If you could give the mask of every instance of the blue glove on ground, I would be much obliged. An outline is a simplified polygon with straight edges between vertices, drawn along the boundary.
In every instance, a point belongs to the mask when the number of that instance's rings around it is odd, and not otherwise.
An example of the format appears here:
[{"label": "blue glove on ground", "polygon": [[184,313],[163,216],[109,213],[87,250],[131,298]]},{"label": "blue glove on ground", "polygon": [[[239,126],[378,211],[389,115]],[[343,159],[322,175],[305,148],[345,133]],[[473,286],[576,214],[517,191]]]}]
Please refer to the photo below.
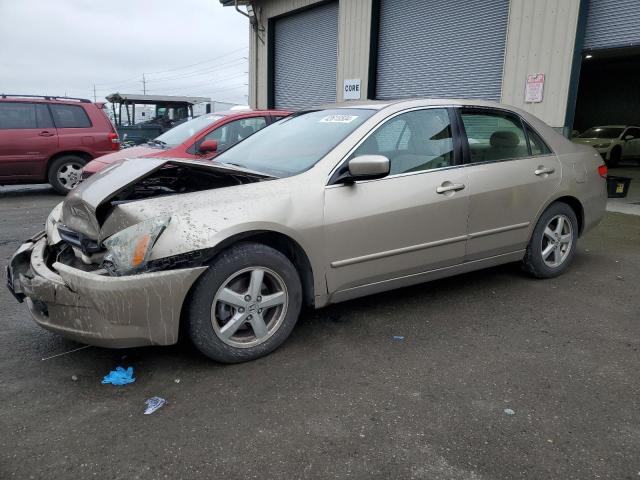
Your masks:
[{"label": "blue glove on ground", "polygon": [[103,384],[124,385],[129,384],[135,382],[135,378],[133,376],[133,367],[128,367],[126,370],[122,367],[118,366],[117,368],[104,377],[101,383]]}]

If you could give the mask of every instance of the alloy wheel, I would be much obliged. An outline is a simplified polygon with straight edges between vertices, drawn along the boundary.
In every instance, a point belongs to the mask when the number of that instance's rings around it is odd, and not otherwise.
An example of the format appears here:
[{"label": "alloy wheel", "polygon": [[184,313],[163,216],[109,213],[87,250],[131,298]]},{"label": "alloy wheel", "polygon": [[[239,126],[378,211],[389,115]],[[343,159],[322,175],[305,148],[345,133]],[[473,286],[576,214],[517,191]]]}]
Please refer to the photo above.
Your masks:
[{"label": "alloy wheel", "polygon": [[254,347],[264,342],[276,332],[283,322],[286,315],[288,302],[288,293],[285,282],[277,273],[270,269],[256,266],[243,269],[228,277],[217,291],[211,306],[211,322],[217,336],[225,343],[233,347],[244,348]]},{"label": "alloy wheel", "polygon": [[567,258],[573,246],[573,230],[571,222],[569,218],[562,213],[551,218],[547,224],[543,232],[541,253],[544,263],[551,268],[556,268],[563,264]]},{"label": "alloy wheel", "polygon": [[80,182],[81,178],[83,165],[79,163],[75,162],[68,162],[70,163],[65,163],[58,169],[57,174],[57,178],[62,186],[68,190],[72,189]]}]

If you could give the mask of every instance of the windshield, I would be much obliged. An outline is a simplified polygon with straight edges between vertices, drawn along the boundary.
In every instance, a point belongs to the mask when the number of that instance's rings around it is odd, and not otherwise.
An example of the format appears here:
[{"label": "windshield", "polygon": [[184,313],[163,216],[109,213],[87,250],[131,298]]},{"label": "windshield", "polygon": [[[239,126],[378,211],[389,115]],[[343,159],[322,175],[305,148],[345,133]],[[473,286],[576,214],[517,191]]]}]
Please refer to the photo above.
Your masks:
[{"label": "windshield", "polygon": [[584,138],[616,138],[620,136],[625,128],[611,127],[592,127],[578,136]]},{"label": "windshield", "polygon": [[308,170],[366,120],[374,114],[376,110],[362,109],[330,109],[326,110],[311,111],[285,118],[257,132],[218,156],[216,161],[233,165],[279,177],[291,176]]},{"label": "windshield", "polygon": [[210,114],[206,114],[181,124],[169,130],[156,138],[153,142],[159,143],[163,146],[174,147],[181,144],[200,131],[209,126],[218,120],[224,117],[224,115]]}]

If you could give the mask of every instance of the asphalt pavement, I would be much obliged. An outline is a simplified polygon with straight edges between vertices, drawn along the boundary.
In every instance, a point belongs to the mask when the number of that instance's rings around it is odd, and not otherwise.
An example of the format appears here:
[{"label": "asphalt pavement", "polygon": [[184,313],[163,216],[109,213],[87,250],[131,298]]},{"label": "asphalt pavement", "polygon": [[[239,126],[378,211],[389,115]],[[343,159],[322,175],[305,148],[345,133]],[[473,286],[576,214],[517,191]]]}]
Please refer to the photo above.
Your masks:
[{"label": "asphalt pavement", "polygon": [[[566,274],[553,280],[533,280],[516,265],[508,265],[412,287],[304,313],[290,339],[272,355],[251,363],[227,366],[208,361],[186,342],[171,347],[112,350],[93,347],[42,360],[83,346],[38,328],[5,288],[0,289],[0,478],[191,479],[195,478],[260,479],[354,478],[481,479],[640,479],[640,217],[609,212],[600,226],[580,240],[574,264]],[[3,271],[9,257],[22,241],[41,229],[48,212],[60,199],[46,186],[0,188],[0,266]],[[136,383],[125,386],[100,385],[101,378],[118,365],[135,367]],[[143,415],[146,398],[160,396],[169,402],[151,415]]]}]

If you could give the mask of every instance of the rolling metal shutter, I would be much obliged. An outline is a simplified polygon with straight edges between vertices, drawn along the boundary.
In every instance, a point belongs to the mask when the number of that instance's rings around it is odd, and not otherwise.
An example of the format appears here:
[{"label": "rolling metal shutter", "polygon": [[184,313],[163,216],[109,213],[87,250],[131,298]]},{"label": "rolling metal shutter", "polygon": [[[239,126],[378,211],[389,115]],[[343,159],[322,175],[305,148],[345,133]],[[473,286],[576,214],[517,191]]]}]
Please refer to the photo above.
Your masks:
[{"label": "rolling metal shutter", "polygon": [[380,99],[415,97],[442,97],[500,99],[509,7],[509,0],[467,0],[463,2],[447,0],[381,0],[376,95]]},{"label": "rolling metal shutter", "polygon": [[274,25],[274,102],[276,108],[290,108],[294,109],[334,102],[336,101],[336,85],[338,22],[338,2],[332,2],[275,20]]},{"label": "rolling metal shutter", "polygon": [[597,49],[621,47],[635,45],[640,45],[640,1],[636,0],[589,0],[584,43],[583,49]]}]

